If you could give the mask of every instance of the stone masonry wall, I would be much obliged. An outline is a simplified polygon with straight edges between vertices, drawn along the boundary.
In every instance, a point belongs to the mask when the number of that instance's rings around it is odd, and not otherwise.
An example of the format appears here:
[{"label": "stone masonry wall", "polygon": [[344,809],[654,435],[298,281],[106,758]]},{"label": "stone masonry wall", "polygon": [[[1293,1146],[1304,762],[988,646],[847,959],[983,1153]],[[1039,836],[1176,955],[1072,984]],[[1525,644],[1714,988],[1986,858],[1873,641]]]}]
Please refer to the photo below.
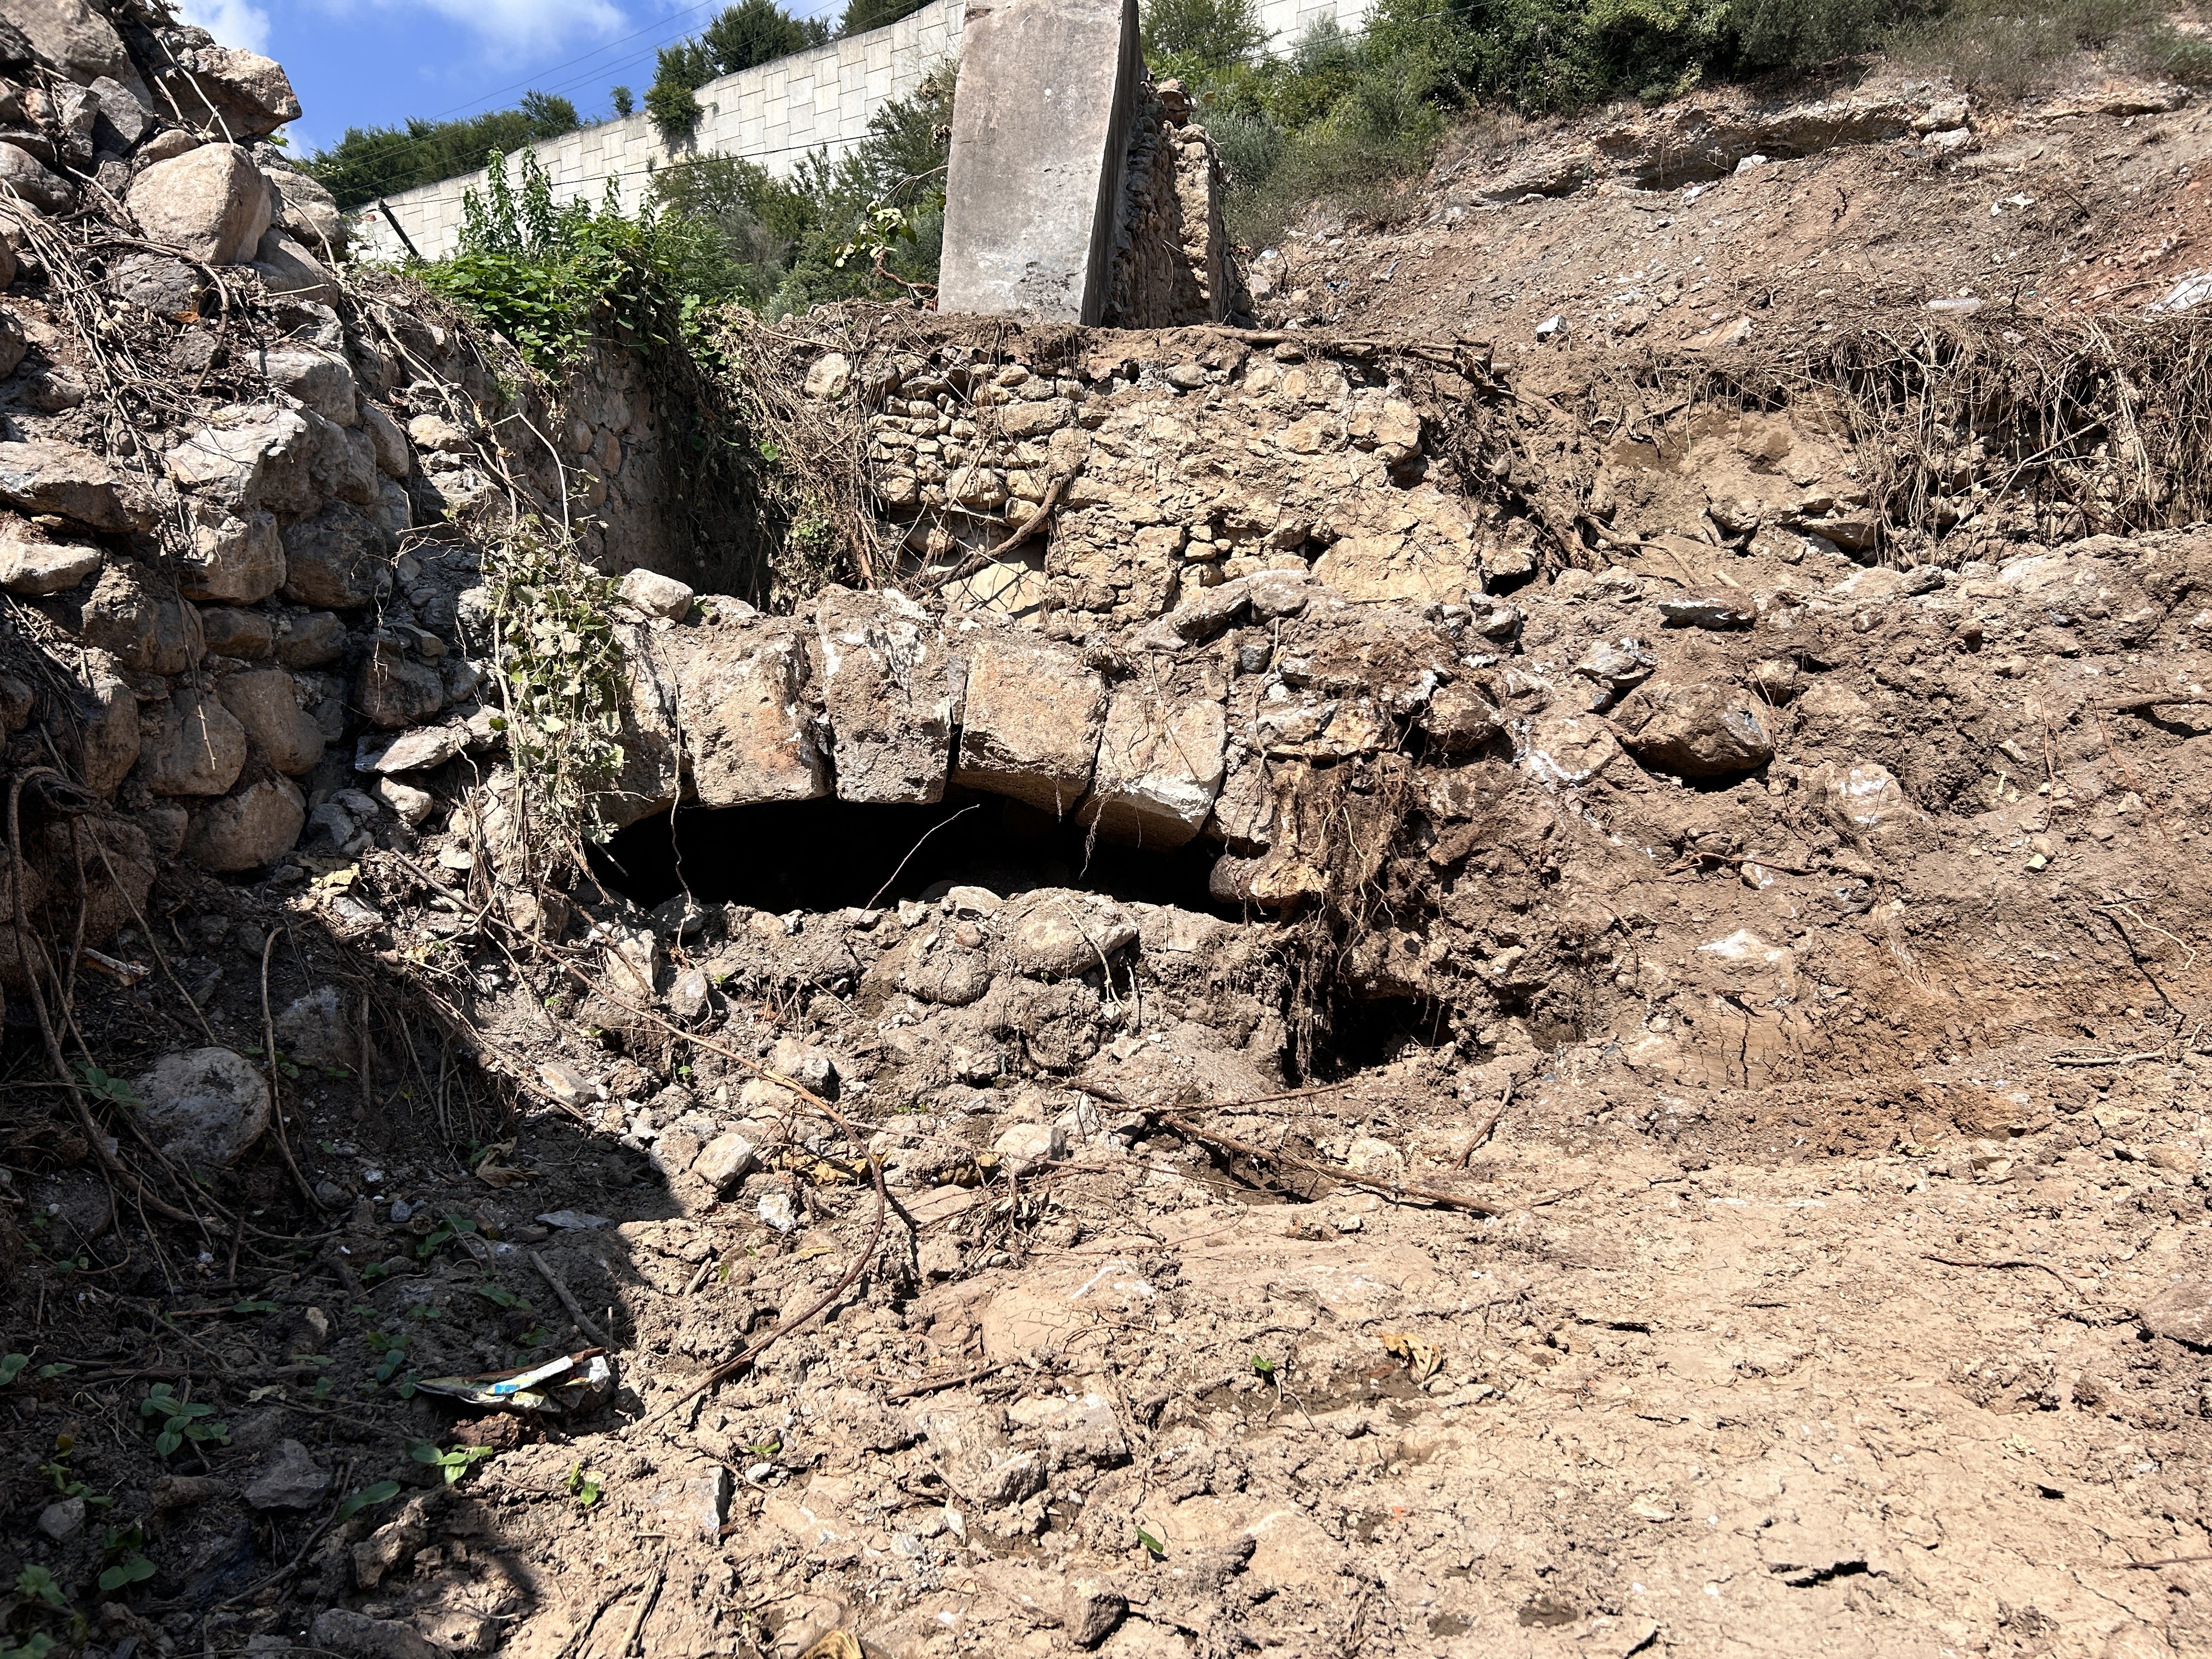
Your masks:
[{"label": "stone masonry wall", "polygon": [[1178,81],[1139,88],[1125,178],[1113,282],[1103,321],[1109,327],[1154,328],[1224,321],[1249,305],[1238,283],[1222,213],[1222,172],[1218,153],[1203,128],[1189,125],[1190,101]]}]

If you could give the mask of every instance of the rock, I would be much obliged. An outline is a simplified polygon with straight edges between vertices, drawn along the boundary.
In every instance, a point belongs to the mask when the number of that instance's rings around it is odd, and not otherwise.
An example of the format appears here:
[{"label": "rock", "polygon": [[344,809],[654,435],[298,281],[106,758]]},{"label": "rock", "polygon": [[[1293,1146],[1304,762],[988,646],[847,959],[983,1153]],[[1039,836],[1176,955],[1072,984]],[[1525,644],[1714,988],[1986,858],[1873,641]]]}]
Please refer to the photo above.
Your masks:
[{"label": "rock", "polygon": [[1743,688],[1702,682],[1684,685],[1654,680],[1637,688],[1613,712],[1611,720],[1623,745],[1644,765],[1689,778],[1713,777],[1755,769],[1772,758],[1774,748],[1769,725],[1771,712]]},{"label": "rock", "polygon": [[1082,1649],[1095,1648],[1116,1629],[1127,1612],[1127,1596],[1111,1585],[1096,1578],[1079,1577],[1068,1580],[1061,1614],[1063,1628],[1068,1639]]},{"label": "rock", "polygon": [[331,191],[310,176],[286,167],[264,167],[264,172],[275,195],[272,230],[281,230],[313,254],[332,260],[345,251],[348,234],[343,216]]},{"label": "rock", "polygon": [[271,228],[260,237],[252,252],[251,266],[272,295],[336,306],[343,295],[328,270],[307,244],[285,231]]},{"label": "rock", "polygon": [[88,789],[102,795],[111,793],[134,769],[143,744],[137,696],[112,659],[102,651],[88,651],[83,677],[89,687],[82,692],[80,704],[78,770]]},{"label": "rock", "polygon": [[305,1510],[319,1506],[331,1487],[331,1476],[316,1464],[299,1441],[286,1439],[267,1455],[258,1475],[244,1487],[242,1495],[246,1504],[254,1510]]},{"label": "rock", "polygon": [[1138,938],[1137,923],[1118,904],[1094,895],[1063,889],[1040,889],[1009,901],[1000,914],[995,951],[1014,972],[1032,977],[1050,979],[1073,976],[1099,969]]},{"label": "rock", "polygon": [[1503,728],[1503,719],[1497,707],[1473,683],[1461,682],[1437,688],[1420,714],[1420,726],[1443,753],[1455,755],[1471,752],[1495,737]]},{"label": "rock", "polygon": [[921,608],[895,590],[863,593],[832,586],[817,597],[812,664],[833,732],[836,793],[842,800],[867,803],[927,803],[943,799],[957,702],[950,659],[942,630]]},{"label": "rock", "polygon": [[435,1646],[410,1625],[398,1620],[377,1619],[335,1607],[317,1615],[309,1635],[314,1647],[350,1659],[450,1659],[446,1651]]},{"label": "rock", "polygon": [[580,1106],[603,1101],[608,1097],[605,1086],[564,1061],[543,1062],[539,1068],[539,1081],[547,1091],[564,1105]]},{"label": "rock", "polygon": [[152,123],[151,112],[135,91],[111,76],[102,75],[90,83],[89,90],[97,106],[99,124],[94,131],[97,149],[127,152],[136,149]]},{"label": "rock", "polygon": [[169,474],[179,484],[237,513],[262,506],[280,513],[307,513],[321,503],[312,478],[316,445],[305,416],[300,411],[264,404],[232,406],[221,411],[207,423],[189,428],[166,458]]},{"label": "rock", "polygon": [[2167,1338],[2201,1350],[2212,1350],[2212,1279],[2195,1274],[2173,1280],[2147,1300],[2138,1310],[2139,1323],[2154,1336]]},{"label": "rock", "polygon": [[187,49],[178,54],[177,69],[161,76],[164,91],[175,99],[184,121],[244,139],[264,137],[301,116],[302,109],[283,69],[276,62],[255,52],[210,45]]},{"label": "rock", "polygon": [[454,726],[422,726],[408,730],[387,744],[379,744],[374,738],[362,738],[356,753],[356,770],[391,775],[425,769],[443,764],[461,754],[465,747],[464,731]]},{"label": "rock", "polygon": [[207,651],[212,656],[251,659],[268,656],[273,648],[273,623],[270,617],[263,612],[222,606],[204,606],[200,613],[204,637]]},{"label": "rock", "polygon": [[319,611],[283,620],[276,629],[275,647],[279,660],[289,668],[302,669],[321,666],[337,660],[344,652],[346,631],[341,620],[330,611]]},{"label": "rock", "polygon": [[682,738],[698,802],[708,806],[817,799],[831,793],[828,759],[820,750],[808,701],[809,663],[805,641],[790,626],[763,618],[718,631],[685,666],[681,676]]},{"label": "rock", "polygon": [[131,181],[126,203],[150,240],[211,265],[240,263],[258,245],[269,227],[271,199],[264,180],[245,149],[234,144],[208,144],[145,168]]},{"label": "rock", "polygon": [[357,608],[389,592],[395,580],[383,532],[375,522],[343,502],[332,502],[312,517],[295,521],[283,532],[286,566],[283,594],[296,603],[336,610]]},{"label": "rock", "polygon": [[374,1589],[394,1570],[410,1562],[416,1553],[430,1540],[429,1512],[442,1495],[435,1491],[410,1496],[395,1517],[375,1530],[368,1539],[354,1546],[351,1553],[356,1585],[363,1589]]},{"label": "rock", "polygon": [[228,674],[217,683],[216,696],[241,726],[254,750],[264,757],[275,769],[288,776],[300,776],[313,769],[323,756],[326,740],[319,724],[301,707],[299,684],[290,672],[278,668]]},{"label": "rock", "polygon": [[1072,649],[1007,629],[978,629],[955,638],[951,650],[967,659],[966,708],[952,781],[962,787],[1014,798],[1064,817],[1090,790],[1105,717],[1105,684]]},{"label": "rock", "polygon": [[0,309],[0,379],[13,374],[28,351],[28,340],[19,317],[12,311]]},{"label": "rock", "polygon": [[469,437],[445,416],[432,412],[414,416],[408,423],[407,434],[417,450],[442,453],[465,453],[472,447]]},{"label": "rock", "polygon": [[26,150],[0,138],[0,194],[11,190],[33,207],[48,215],[71,212],[78,204],[76,187]]},{"label": "rock", "polygon": [[1649,678],[1656,668],[1656,659],[1646,641],[1631,635],[1601,641],[1592,645],[1575,665],[1575,672],[1620,691]]},{"label": "rock", "polygon": [[68,591],[100,573],[105,557],[101,549],[92,544],[46,540],[32,526],[13,520],[0,530],[0,585],[11,593],[26,596],[45,596]]},{"label": "rock", "polygon": [[185,843],[184,854],[204,869],[218,873],[233,873],[263,867],[295,845],[306,819],[305,799],[288,779],[264,778],[252,781],[195,814]]},{"label": "rock", "polygon": [[362,425],[371,436],[376,464],[380,471],[392,479],[404,480],[412,471],[412,451],[405,434],[388,412],[372,400],[364,398],[360,405]]},{"label": "rock", "polygon": [[1660,599],[1656,605],[1667,625],[1722,631],[1750,626],[1757,618],[1747,596],[1722,592],[1671,594]]},{"label": "rock", "polygon": [[85,0],[9,0],[6,19],[27,39],[38,58],[77,83],[86,85],[104,76],[129,84],[143,86],[120,36],[108,18]]},{"label": "rock", "polygon": [[167,675],[182,672],[204,649],[196,610],[150,588],[142,568],[131,560],[108,562],[80,611],[80,629],[85,643],[113,653],[126,667],[139,672]]},{"label": "rock", "polygon": [[275,516],[264,511],[250,510],[241,518],[210,504],[203,504],[195,526],[191,551],[178,561],[178,591],[187,599],[248,605],[258,602],[283,585],[288,572],[285,550]]},{"label": "rock", "polygon": [[265,1079],[251,1060],[225,1048],[206,1048],[165,1055],[134,1085],[147,1130],[164,1153],[201,1165],[228,1166],[245,1153],[268,1127],[271,1107]]},{"label": "rock", "polygon": [[779,1190],[764,1194],[758,1202],[757,1212],[763,1224],[776,1232],[787,1235],[799,1230],[802,1224],[790,1192]]},{"label": "rock", "polygon": [[1170,699],[1156,688],[1135,681],[1116,690],[1108,709],[1097,758],[1092,793],[1079,816],[1106,839],[1164,849],[1181,846],[1195,836],[1210,812],[1224,777],[1227,716],[1220,696],[1201,693]]},{"label": "rock", "polygon": [[221,796],[232,787],[245,763],[247,751],[246,730],[218,699],[196,691],[179,690],[161,709],[158,731],[143,744],[135,775],[151,793],[165,796]]},{"label": "rock", "polygon": [[368,787],[368,793],[411,827],[419,826],[429,817],[436,804],[435,798],[428,792],[389,777],[380,777]]},{"label": "rock", "polygon": [[303,346],[289,345],[261,353],[258,367],[270,384],[340,426],[354,426],[359,420],[357,392],[352,368],[341,358]]},{"label": "rock", "polygon": [[1826,808],[1832,817],[1861,831],[1874,831],[1910,817],[1913,808],[1895,779],[1883,766],[1864,763],[1834,774],[1829,778],[1825,793]]},{"label": "rock", "polygon": [[694,590],[682,582],[642,568],[629,571],[622,579],[617,590],[623,601],[649,617],[680,621],[689,616],[694,603]]},{"label": "rock", "polygon": [[108,533],[152,530],[156,516],[135,488],[103,459],[74,445],[49,439],[19,442],[0,442],[0,501],[33,514],[52,514]]},{"label": "rock", "polygon": [[435,669],[408,657],[401,644],[389,639],[377,641],[361,662],[353,682],[353,705],[370,725],[391,731],[418,723],[438,712],[444,701],[443,682]]},{"label": "rock", "polygon": [[667,994],[667,1004],[671,1012],[676,1018],[687,1022],[695,1021],[706,1012],[710,1004],[711,988],[703,972],[696,967],[690,967],[678,972]]},{"label": "rock", "polygon": [[692,1172],[719,1194],[726,1194],[757,1164],[757,1150],[752,1140],[742,1133],[728,1130],[708,1142],[692,1166]]},{"label": "rock", "polygon": [[341,996],[335,988],[325,986],[316,988],[290,1001],[273,1020],[278,1049],[289,1059],[306,1065],[322,1067],[349,1066],[360,1062],[360,1047],[347,1020]]},{"label": "rock", "polygon": [[48,1504],[39,1514],[35,1525],[40,1534],[57,1543],[65,1542],[84,1532],[87,1506],[83,1498],[76,1497]]},{"label": "rock", "polygon": [[810,367],[805,384],[805,395],[813,398],[827,400],[842,397],[851,384],[852,367],[849,358],[842,353],[830,352],[819,358]]},{"label": "rock", "polygon": [[994,1150],[1016,1177],[1028,1173],[1042,1164],[1065,1157],[1066,1152],[1063,1134],[1055,1126],[1018,1122],[1001,1133],[994,1142]]}]

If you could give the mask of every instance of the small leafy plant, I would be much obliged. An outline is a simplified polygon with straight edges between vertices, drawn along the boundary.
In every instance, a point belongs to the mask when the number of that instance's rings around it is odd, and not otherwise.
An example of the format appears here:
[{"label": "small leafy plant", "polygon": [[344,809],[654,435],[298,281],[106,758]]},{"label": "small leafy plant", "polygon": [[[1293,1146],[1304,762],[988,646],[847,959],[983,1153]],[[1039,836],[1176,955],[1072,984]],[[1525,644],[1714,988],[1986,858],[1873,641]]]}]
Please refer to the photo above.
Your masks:
[{"label": "small leafy plant", "polygon": [[159,1455],[167,1458],[187,1443],[197,1444],[228,1444],[230,1437],[227,1424],[207,1421],[216,1408],[205,1403],[185,1401],[177,1397],[166,1382],[153,1385],[139,1407],[142,1419],[157,1419],[160,1425],[155,1444]]},{"label": "small leafy plant", "polygon": [[410,1448],[410,1456],[416,1462],[442,1470],[447,1486],[454,1485],[463,1479],[476,1464],[494,1456],[495,1449],[482,1446],[464,1446],[441,1450],[429,1442],[416,1442]]},{"label": "small leafy plant", "polygon": [[397,1481],[386,1479],[344,1498],[337,1507],[334,1519],[341,1522],[349,1520],[366,1508],[385,1503],[398,1494],[401,1488]]},{"label": "small leafy plant", "polygon": [[579,1463],[573,1466],[569,1474],[568,1490],[577,1500],[580,1507],[587,1510],[595,1505],[602,1494],[604,1475]]}]

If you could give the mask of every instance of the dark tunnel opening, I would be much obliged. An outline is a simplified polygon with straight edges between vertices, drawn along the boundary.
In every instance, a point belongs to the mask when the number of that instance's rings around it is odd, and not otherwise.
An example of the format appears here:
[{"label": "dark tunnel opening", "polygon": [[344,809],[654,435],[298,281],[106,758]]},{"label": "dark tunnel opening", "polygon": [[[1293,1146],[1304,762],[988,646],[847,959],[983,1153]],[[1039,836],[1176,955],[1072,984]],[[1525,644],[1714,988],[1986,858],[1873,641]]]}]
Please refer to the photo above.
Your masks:
[{"label": "dark tunnel opening", "polygon": [[775,914],[891,905],[946,884],[977,884],[1003,895],[1043,886],[1077,888],[1128,902],[1168,904],[1239,920],[1248,914],[1239,906],[1224,906],[1208,894],[1208,876],[1222,848],[1202,837],[1174,849],[1092,842],[1083,827],[1010,799],[955,791],[943,802],[927,805],[865,805],[830,799],[723,808],[684,807],[632,824],[587,854],[598,880],[647,908],[687,890],[702,903],[734,902]]}]

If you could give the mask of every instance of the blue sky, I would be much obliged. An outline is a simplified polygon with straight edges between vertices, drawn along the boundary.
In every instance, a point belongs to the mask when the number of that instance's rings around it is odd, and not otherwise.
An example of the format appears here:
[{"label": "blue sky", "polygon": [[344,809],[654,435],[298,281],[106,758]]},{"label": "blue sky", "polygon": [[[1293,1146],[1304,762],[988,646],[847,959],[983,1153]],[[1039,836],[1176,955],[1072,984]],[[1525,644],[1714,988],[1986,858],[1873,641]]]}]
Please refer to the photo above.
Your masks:
[{"label": "blue sky", "polygon": [[[607,113],[609,87],[626,82],[641,96],[653,77],[653,48],[692,33],[727,0],[694,5],[688,0],[183,0],[180,10],[225,44],[264,52],[285,65],[303,106],[304,116],[289,130],[293,143],[309,152],[337,140],[348,126],[394,125],[411,116],[434,118],[507,106],[532,87],[568,95],[586,117]],[[843,0],[803,0],[790,8],[801,15],[842,13]]]}]

